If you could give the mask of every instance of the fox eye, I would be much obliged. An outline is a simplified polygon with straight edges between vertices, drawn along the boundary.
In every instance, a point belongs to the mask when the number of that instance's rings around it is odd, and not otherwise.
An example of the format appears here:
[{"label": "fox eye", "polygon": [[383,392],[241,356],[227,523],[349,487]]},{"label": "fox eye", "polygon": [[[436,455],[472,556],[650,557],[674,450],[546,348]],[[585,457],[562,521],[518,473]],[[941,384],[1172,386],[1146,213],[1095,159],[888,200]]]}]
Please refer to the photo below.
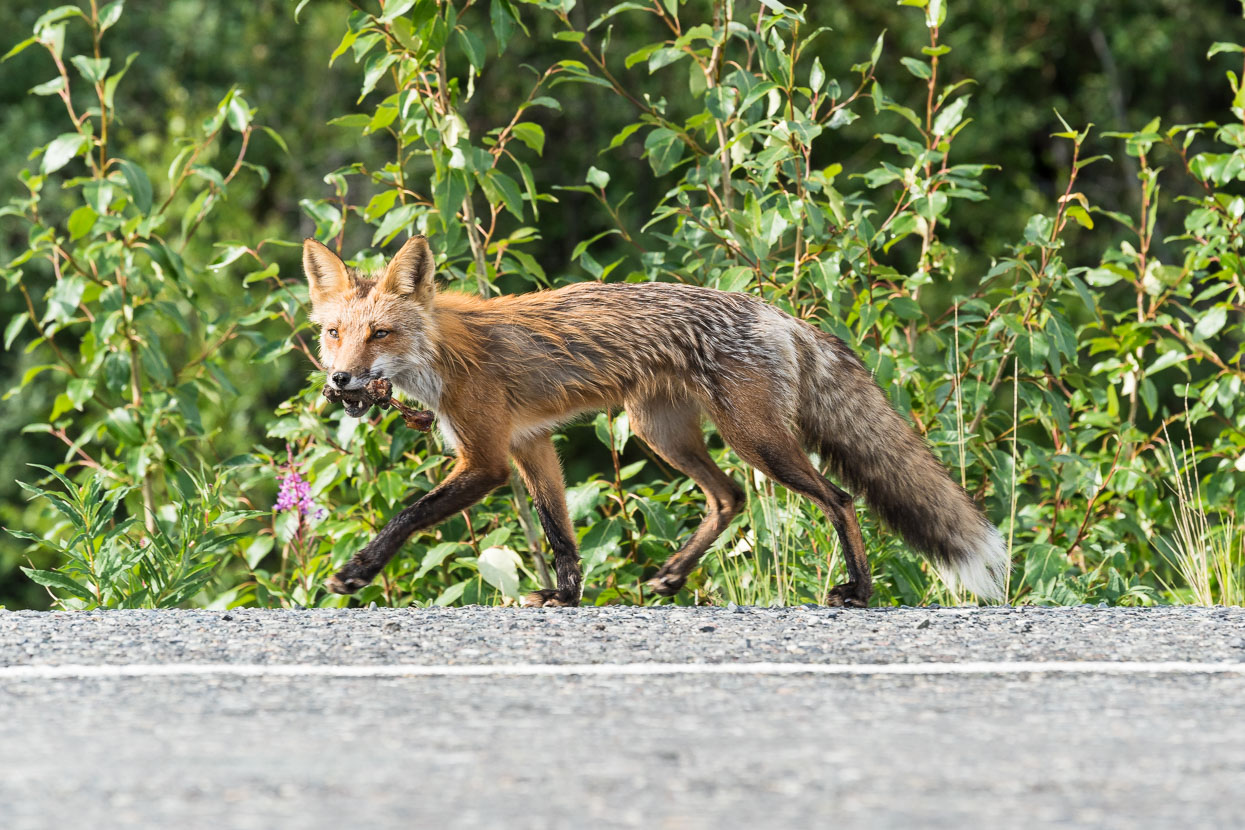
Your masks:
[{"label": "fox eye", "polygon": [[389,330],[381,329],[377,329],[373,334],[373,339],[378,339],[382,338],[386,336],[390,333]]},{"label": "fox eye", "polygon": [[338,339],[338,329],[334,328],[327,329],[327,334],[334,339]]}]

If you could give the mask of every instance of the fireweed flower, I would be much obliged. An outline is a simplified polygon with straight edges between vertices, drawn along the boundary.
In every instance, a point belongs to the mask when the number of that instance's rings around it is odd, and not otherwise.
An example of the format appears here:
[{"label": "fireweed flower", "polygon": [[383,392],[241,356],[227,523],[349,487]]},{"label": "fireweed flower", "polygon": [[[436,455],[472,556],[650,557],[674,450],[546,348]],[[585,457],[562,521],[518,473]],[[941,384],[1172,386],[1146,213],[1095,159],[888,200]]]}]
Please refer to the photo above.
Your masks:
[{"label": "fireweed flower", "polygon": [[308,515],[314,508],[310,493],[310,485],[295,471],[290,471],[281,479],[279,492],[275,507],[278,512],[297,509],[301,515]]},{"label": "fireweed flower", "polygon": [[291,452],[288,470],[281,478],[278,495],[275,505],[276,511],[280,512],[297,510],[301,517],[311,515],[319,520],[326,512],[321,508],[317,510],[311,495],[309,482],[303,479],[294,466]]}]

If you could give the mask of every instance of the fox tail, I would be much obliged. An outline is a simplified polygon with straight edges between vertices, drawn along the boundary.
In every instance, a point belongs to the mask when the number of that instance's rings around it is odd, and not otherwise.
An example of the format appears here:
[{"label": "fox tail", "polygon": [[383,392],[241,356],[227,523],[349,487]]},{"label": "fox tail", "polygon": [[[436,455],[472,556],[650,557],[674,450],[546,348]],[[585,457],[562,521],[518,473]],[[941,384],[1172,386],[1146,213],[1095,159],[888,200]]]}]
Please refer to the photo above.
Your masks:
[{"label": "fox tail", "polygon": [[855,493],[913,548],[927,557],[951,586],[959,582],[978,596],[1003,601],[1011,561],[1003,538],[961,486],[957,484],[920,435],[898,414],[855,353],[838,338],[819,332],[821,340],[814,381],[807,384],[801,424],[811,450],[817,451],[837,479]]}]

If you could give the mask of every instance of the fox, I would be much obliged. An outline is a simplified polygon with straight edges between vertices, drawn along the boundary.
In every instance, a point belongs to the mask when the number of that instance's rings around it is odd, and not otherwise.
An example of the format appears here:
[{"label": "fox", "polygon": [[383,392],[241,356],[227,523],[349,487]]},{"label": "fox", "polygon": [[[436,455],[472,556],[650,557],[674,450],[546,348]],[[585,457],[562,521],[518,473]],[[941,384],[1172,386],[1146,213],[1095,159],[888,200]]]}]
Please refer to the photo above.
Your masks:
[{"label": "fox", "polygon": [[[833,526],[845,559],[847,581],[830,590],[825,601],[832,606],[866,607],[873,592],[872,577],[852,492],[950,581],[986,599],[1002,600],[1010,559],[1000,533],[888,399],[847,342],[746,293],[667,282],[625,283],[584,282],[554,289],[486,298],[436,287],[434,254],[425,236],[414,235],[378,272],[359,273],[316,239],[306,238],[302,255],[314,323],[320,327],[320,356],[327,386],[347,398],[378,377],[430,410],[456,462],[444,481],[397,512],[325,585],[332,593],[351,594],[371,583],[411,535],[464,510],[509,481],[512,461],[525,484],[551,550],[557,587],[529,592],[521,602],[528,607],[578,606],[583,597],[582,570],[560,462],[551,439],[554,429],[588,412],[626,410],[632,432],[673,468],[690,477],[704,493],[705,512],[700,525],[645,584],[662,597],[679,593],[705,553],[745,505],[746,491],[711,459],[703,435],[706,418],[739,458],[778,484],[813,501]],[[815,453],[845,490],[821,473],[810,457]]]}]

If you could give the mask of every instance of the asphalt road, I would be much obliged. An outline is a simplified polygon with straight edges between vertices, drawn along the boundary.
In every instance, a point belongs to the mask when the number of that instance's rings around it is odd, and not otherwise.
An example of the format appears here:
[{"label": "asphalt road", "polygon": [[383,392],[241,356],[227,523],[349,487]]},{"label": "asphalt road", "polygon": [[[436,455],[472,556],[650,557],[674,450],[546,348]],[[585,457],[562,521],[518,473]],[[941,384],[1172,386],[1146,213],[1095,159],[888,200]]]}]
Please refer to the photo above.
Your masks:
[{"label": "asphalt road", "polygon": [[821,609],[468,609],[424,610],[35,613],[0,612],[0,827],[559,827],[994,826],[1229,827],[1245,824],[1245,612],[1238,609],[956,609],[852,611]]}]

